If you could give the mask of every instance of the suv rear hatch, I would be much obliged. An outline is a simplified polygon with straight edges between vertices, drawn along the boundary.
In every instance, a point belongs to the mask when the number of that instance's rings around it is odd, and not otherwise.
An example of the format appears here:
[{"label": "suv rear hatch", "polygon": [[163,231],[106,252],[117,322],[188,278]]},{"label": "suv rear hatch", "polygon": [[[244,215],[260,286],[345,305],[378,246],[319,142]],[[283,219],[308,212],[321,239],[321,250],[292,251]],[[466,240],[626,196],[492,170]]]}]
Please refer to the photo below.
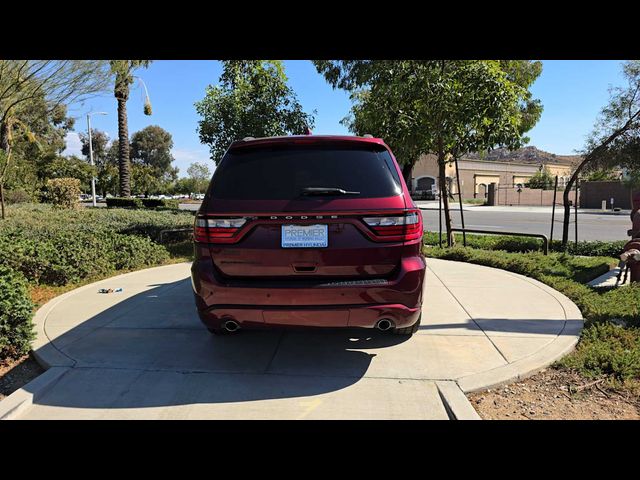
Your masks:
[{"label": "suv rear hatch", "polygon": [[318,141],[310,142],[250,142],[228,151],[217,168],[196,221],[196,240],[208,244],[213,263],[222,276],[236,280],[295,280],[323,281],[355,279],[361,280],[389,277],[400,264],[407,229],[422,229],[422,222],[407,207],[398,170],[388,149],[380,143],[359,141]]}]

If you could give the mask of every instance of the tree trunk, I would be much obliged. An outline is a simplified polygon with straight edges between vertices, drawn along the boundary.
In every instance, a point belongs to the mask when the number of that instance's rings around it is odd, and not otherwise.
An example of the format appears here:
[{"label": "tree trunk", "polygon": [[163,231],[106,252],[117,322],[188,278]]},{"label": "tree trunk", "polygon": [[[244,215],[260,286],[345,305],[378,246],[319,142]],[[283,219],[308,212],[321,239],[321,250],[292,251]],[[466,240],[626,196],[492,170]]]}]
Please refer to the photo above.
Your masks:
[{"label": "tree trunk", "polygon": [[1,213],[1,217],[3,221],[6,217],[5,210],[4,187],[3,182],[0,182],[0,197]]},{"label": "tree trunk", "polygon": [[413,164],[410,164],[406,163],[402,165],[402,172],[405,182],[410,193],[414,192],[413,191],[412,181],[411,180],[412,176]]},{"label": "tree trunk", "polygon": [[119,174],[120,197],[130,197],[131,193],[130,186],[130,171],[128,130],[126,104],[127,99],[126,96],[117,96],[118,106],[118,136],[119,142],[118,146]]},{"label": "tree trunk", "polygon": [[4,188],[5,177],[11,157],[11,146],[9,140],[9,123],[5,121],[0,126],[0,149],[5,153],[5,164],[2,171],[0,174],[0,200],[1,218],[3,221],[6,217],[5,207]]},{"label": "tree trunk", "polygon": [[[577,168],[566,185],[563,194],[563,204],[564,210],[563,219],[563,223],[562,246],[564,247],[568,244],[569,226],[571,211],[571,207],[569,204],[569,194],[580,173],[588,162],[593,158],[593,155],[588,155]],[[577,192],[575,200],[577,203]],[[597,149],[593,151],[596,152]]]},{"label": "tree trunk", "polygon": [[439,187],[443,205],[443,209],[445,216],[445,222],[447,242],[447,246],[450,247],[455,244],[455,240],[453,236],[451,217],[449,206],[449,195],[447,186],[445,169],[446,165],[444,152],[440,151],[438,154],[439,182]]}]

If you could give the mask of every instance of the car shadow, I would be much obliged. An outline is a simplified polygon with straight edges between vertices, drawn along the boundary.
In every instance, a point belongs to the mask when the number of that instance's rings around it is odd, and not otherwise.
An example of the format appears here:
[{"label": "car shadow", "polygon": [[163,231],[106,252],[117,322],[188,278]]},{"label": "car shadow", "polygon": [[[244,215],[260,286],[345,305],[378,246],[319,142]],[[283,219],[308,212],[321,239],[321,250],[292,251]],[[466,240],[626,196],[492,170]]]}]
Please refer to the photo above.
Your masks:
[{"label": "car shadow", "polygon": [[57,350],[73,362],[73,367],[43,394],[34,399],[34,405],[92,409],[160,407],[204,403],[226,403],[310,396],[336,391],[354,385],[365,375],[375,355],[366,350],[397,346],[410,338],[367,329],[294,329],[244,330],[232,335],[212,336],[200,322],[195,308],[190,279],[147,285],[145,290],[101,309],[99,305],[116,301],[118,293],[102,294],[81,292],[83,309],[94,294],[96,314],[60,334],[56,334],[69,319],[63,303],[49,315],[44,329]]},{"label": "car shadow", "polygon": [[573,329],[566,326],[581,325],[583,320],[573,319],[566,320],[562,319],[523,319],[477,318],[475,319],[469,319],[465,322],[461,323],[424,323],[419,327],[419,331],[425,332],[446,330],[481,331],[490,336],[505,336],[501,334],[513,334],[513,336],[524,335],[533,337],[536,335],[576,335]]}]

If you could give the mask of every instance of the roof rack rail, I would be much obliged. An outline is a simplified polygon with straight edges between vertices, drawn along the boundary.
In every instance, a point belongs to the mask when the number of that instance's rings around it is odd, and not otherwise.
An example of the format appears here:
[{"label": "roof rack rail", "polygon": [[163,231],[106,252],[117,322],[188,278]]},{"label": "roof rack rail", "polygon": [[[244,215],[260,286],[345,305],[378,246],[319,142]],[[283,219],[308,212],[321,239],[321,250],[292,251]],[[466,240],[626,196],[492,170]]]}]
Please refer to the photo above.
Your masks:
[{"label": "roof rack rail", "polygon": [[242,141],[246,141],[255,140],[255,137],[249,136],[242,138]]},{"label": "roof rack rail", "polygon": [[373,138],[373,135],[369,134],[365,134],[364,133],[363,138]]}]

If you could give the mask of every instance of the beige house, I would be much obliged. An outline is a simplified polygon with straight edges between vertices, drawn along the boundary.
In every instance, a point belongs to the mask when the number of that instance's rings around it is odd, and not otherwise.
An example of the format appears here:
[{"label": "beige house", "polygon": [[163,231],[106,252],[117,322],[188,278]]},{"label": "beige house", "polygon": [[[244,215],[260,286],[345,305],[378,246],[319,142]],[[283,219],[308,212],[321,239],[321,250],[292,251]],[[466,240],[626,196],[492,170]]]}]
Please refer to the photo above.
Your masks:
[{"label": "beige house", "polygon": [[[527,147],[511,152],[501,149],[497,149],[483,156],[476,154],[470,155],[459,159],[460,185],[463,199],[480,198],[485,198],[489,183],[495,183],[502,188],[517,187],[524,184],[542,168],[547,168],[553,176],[557,175],[559,186],[564,186],[569,179],[573,168],[579,158],[578,156],[562,156],[550,154],[532,147]],[[415,165],[412,174],[412,191],[416,192],[417,196],[422,195],[426,192],[437,192],[438,167],[436,155],[423,155]],[[454,162],[446,165],[446,177],[451,189],[452,193],[457,193],[457,182]]]}]

